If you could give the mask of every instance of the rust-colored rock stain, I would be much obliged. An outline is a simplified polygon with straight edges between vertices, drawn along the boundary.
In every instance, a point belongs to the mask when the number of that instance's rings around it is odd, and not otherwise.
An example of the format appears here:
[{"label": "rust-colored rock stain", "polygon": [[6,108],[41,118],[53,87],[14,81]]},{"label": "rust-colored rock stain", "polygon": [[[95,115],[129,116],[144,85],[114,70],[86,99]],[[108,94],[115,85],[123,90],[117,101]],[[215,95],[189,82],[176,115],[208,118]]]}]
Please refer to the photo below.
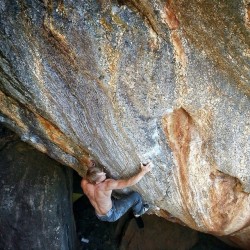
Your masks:
[{"label": "rust-colored rock stain", "polygon": [[158,24],[156,17],[155,19],[155,14],[153,10],[152,6],[150,6],[148,1],[144,0],[131,0],[126,3],[126,4],[130,6],[131,5],[135,8],[136,8],[139,13],[146,19],[149,25],[155,33],[159,35],[160,34],[164,35],[161,31]]},{"label": "rust-colored rock stain", "polygon": [[[247,28],[250,28],[250,2],[246,3],[245,4],[245,23]],[[244,1],[248,2],[246,0]]]},{"label": "rust-colored rock stain", "polygon": [[37,121],[38,121],[41,128],[48,137],[48,139],[54,143],[61,149],[65,152],[71,155],[76,157],[81,164],[86,167],[89,163],[89,155],[85,150],[74,143],[61,132],[61,130],[50,122],[41,116],[37,114],[36,115]]},{"label": "rust-colored rock stain", "polygon": [[178,29],[180,24],[179,23],[179,22],[174,12],[174,11],[171,6],[171,1],[168,1],[166,5],[165,6],[165,11],[166,15],[165,20],[170,29],[173,30]]},{"label": "rust-colored rock stain", "polygon": [[177,163],[177,174],[180,190],[180,194],[185,202],[185,211],[186,217],[189,223],[189,226],[196,227],[196,225],[191,215],[187,206],[188,202],[190,199],[188,179],[188,161],[190,149],[190,141],[191,137],[190,133],[192,126],[192,120],[188,113],[182,108],[179,109],[170,114],[163,117],[163,125],[164,131],[168,140],[170,148],[172,149],[175,159]]},{"label": "rust-colored rock stain", "polygon": [[[213,223],[211,229],[212,233],[216,235],[225,235],[225,232],[229,231],[234,224],[238,231],[249,225],[250,221],[250,216],[248,215],[249,218],[245,217],[245,220],[241,221],[241,218],[244,213],[241,208],[242,205],[249,202],[249,195],[243,192],[242,186],[238,179],[216,170],[210,174],[210,178],[212,182],[212,184],[209,191],[209,195],[211,207],[210,212],[210,217],[214,218]],[[234,219],[239,222],[233,222]]]},{"label": "rust-colored rock stain", "polygon": [[[243,192],[242,185],[238,179],[234,177],[217,170],[212,156],[207,152],[208,148],[204,150],[204,144],[200,140],[206,140],[208,136],[199,135],[204,131],[199,129],[189,114],[182,108],[180,108],[163,117],[162,123],[164,131],[170,147],[173,153],[176,165],[174,172],[177,181],[178,191],[182,201],[183,211],[185,218],[184,223],[195,229],[219,236],[226,235],[243,230],[249,226],[250,220],[249,208],[250,204],[249,194]],[[202,178],[207,178],[205,186],[199,188],[204,191],[199,192],[195,191],[197,189],[196,185],[202,185],[199,183],[192,183],[192,175]],[[172,218],[166,213],[161,211],[160,215],[169,220]],[[205,198],[204,202],[200,203],[197,199],[203,200]],[[235,234],[233,238],[235,242],[237,238]],[[194,150],[195,145],[198,147]],[[199,225],[195,222],[200,222]],[[199,204],[193,205],[198,202]]]},{"label": "rust-colored rock stain", "polygon": [[75,54],[67,42],[66,37],[57,30],[56,29],[52,23],[52,20],[48,19],[45,19],[44,22],[44,35],[46,39],[50,42],[53,47],[57,49],[64,58],[66,63],[67,61],[72,65],[70,66],[76,67],[76,56]]},{"label": "rust-colored rock stain", "polygon": [[37,114],[36,113],[37,122],[38,120],[39,124],[46,133],[46,134],[50,140],[58,146],[64,151],[70,154],[74,154],[74,149],[69,146],[70,145],[69,142],[62,132],[59,129],[59,128],[54,125],[41,116]]},{"label": "rust-colored rock stain", "polygon": [[14,122],[15,122],[17,126],[25,131],[29,130],[27,128],[27,127],[24,122],[23,123],[19,116],[19,111],[15,104],[15,101],[11,98],[7,96],[0,90],[0,109],[3,114],[4,114],[10,119]]},{"label": "rust-colored rock stain", "polygon": [[175,49],[177,59],[181,64],[184,68],[185,67],[187,62],[186,57],[186,56],[183,45],[182,44],[181,39],[177,32],[175,31],[174,30],[171,34],[171,38],[173,43],[173,45]]},{"label": "rust-colored rock stain", "polygon": [[[12,98],[7,96],[2,92],[0,90],[0,106],[1,112],[15,122],[15,126],[18,126],[22,130],[21,134],[29,133],[30,127],[35,124],[39,124],[39,129],[45,137],[47,135],[47,139],[53,143],[63,151],[68,154],[74,157],[78,160],[78,165],[74,166],[80,175],[84,175],[85,172],[89,163],[89,153],[85,149],[78,145],[77,145],[70,139],[66,136],[64,134],[59,128],[47,120],[30,107],[26,106],[27,112],[26,110],[26,115],[30,117],[30,125],[27,125],[27,121],[23,120],[22,114],[23,112],[22,105],[17,102]],[[37,149],[41,150],[38,145],[34,145]]]}]

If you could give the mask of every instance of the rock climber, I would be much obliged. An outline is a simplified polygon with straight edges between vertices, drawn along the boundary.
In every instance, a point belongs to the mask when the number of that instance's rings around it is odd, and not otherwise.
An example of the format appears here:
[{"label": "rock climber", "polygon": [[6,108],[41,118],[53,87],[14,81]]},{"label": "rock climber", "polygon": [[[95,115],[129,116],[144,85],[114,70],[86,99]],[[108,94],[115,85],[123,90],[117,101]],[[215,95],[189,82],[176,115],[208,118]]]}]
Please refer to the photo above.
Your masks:
[{"label": "rock climber", "polygon": [[112,191],[116,189],[121,189],[132,186],[139,182],[147,172],[151,171],[151,163],[145,164],[145,165],[141,163],[141,167],[140,172],[136,174],[128,179],[119,179],[121,180],[107,179],[106,177],[106,173],[104,172],[94,164],[90,167],[89,167],[85,178],[82,179],[81,184],[83,191],[90,201],[95,210],[96,215],[99,220],[104,221],[113,222],[119,219],[123,215],[131,208],[132,208],[134,216],[138,217],[145,213],[149,209],[149,205],[143,203],[141,195],[137,192],[133,192],[125,197],[120,199],[115,199],[112,195]]}]

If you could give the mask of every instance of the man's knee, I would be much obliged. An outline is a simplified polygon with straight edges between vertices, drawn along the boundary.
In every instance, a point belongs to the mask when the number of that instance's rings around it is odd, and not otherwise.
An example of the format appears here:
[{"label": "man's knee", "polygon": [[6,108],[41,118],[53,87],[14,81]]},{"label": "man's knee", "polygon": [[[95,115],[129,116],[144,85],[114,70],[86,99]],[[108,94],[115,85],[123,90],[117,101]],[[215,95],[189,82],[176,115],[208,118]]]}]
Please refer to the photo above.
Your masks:
[{"label": "man's knee", "polygon": [[141,195],[137,192],[134,192],[130,195],[132,196],[134,200],[142,200],[142,199]]}]

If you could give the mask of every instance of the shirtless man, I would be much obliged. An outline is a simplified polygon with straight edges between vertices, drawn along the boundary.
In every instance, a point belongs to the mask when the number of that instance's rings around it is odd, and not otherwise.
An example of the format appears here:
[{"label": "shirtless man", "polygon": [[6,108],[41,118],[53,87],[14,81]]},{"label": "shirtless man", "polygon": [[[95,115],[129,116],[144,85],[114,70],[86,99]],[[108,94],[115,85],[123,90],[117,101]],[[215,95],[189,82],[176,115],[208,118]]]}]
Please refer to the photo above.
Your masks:
[{"label": "shirtless man", "polygon": [[135,217],[139,217],[147,211],[149,207],[148,204],[143,204],[142,199],[140,194],[136,192],[133,192],[126,197],[120,199],[116,199],[112,197],[112,190],[121,189],[132,186],[139,182],[143,177],[147,173],[151,170],[150,162],[146,165],[141,164],[141,169],[139,173],[126,180],[122,180],[106,179],[106,173],[94,166],[88,169],[86,177],[82,179],[81,184],[83,191],[89,199],[91,203],[95,209],[96,215],[100,220],[112,222],[117,220],[123,215],[131,208],[132,208]]}]

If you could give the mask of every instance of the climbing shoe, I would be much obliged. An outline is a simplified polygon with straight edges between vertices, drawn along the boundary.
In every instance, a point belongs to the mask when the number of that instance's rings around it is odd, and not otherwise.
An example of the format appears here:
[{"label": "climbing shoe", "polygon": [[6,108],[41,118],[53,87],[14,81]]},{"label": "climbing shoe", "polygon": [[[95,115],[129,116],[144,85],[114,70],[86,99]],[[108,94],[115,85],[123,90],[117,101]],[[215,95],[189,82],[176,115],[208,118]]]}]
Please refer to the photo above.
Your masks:
[{"label": "climbing shoe", "polygon": [[134,214],[135,217],[138,217],[142,215],[149,209],[149,205],[148,204],[144,204],[142,209],[138,214]]},{"label": "climbing shoe", "polygon": [[139,229],[145,228],[144,227],[144,223],[142,217],[136,217],[134,218]]}]

